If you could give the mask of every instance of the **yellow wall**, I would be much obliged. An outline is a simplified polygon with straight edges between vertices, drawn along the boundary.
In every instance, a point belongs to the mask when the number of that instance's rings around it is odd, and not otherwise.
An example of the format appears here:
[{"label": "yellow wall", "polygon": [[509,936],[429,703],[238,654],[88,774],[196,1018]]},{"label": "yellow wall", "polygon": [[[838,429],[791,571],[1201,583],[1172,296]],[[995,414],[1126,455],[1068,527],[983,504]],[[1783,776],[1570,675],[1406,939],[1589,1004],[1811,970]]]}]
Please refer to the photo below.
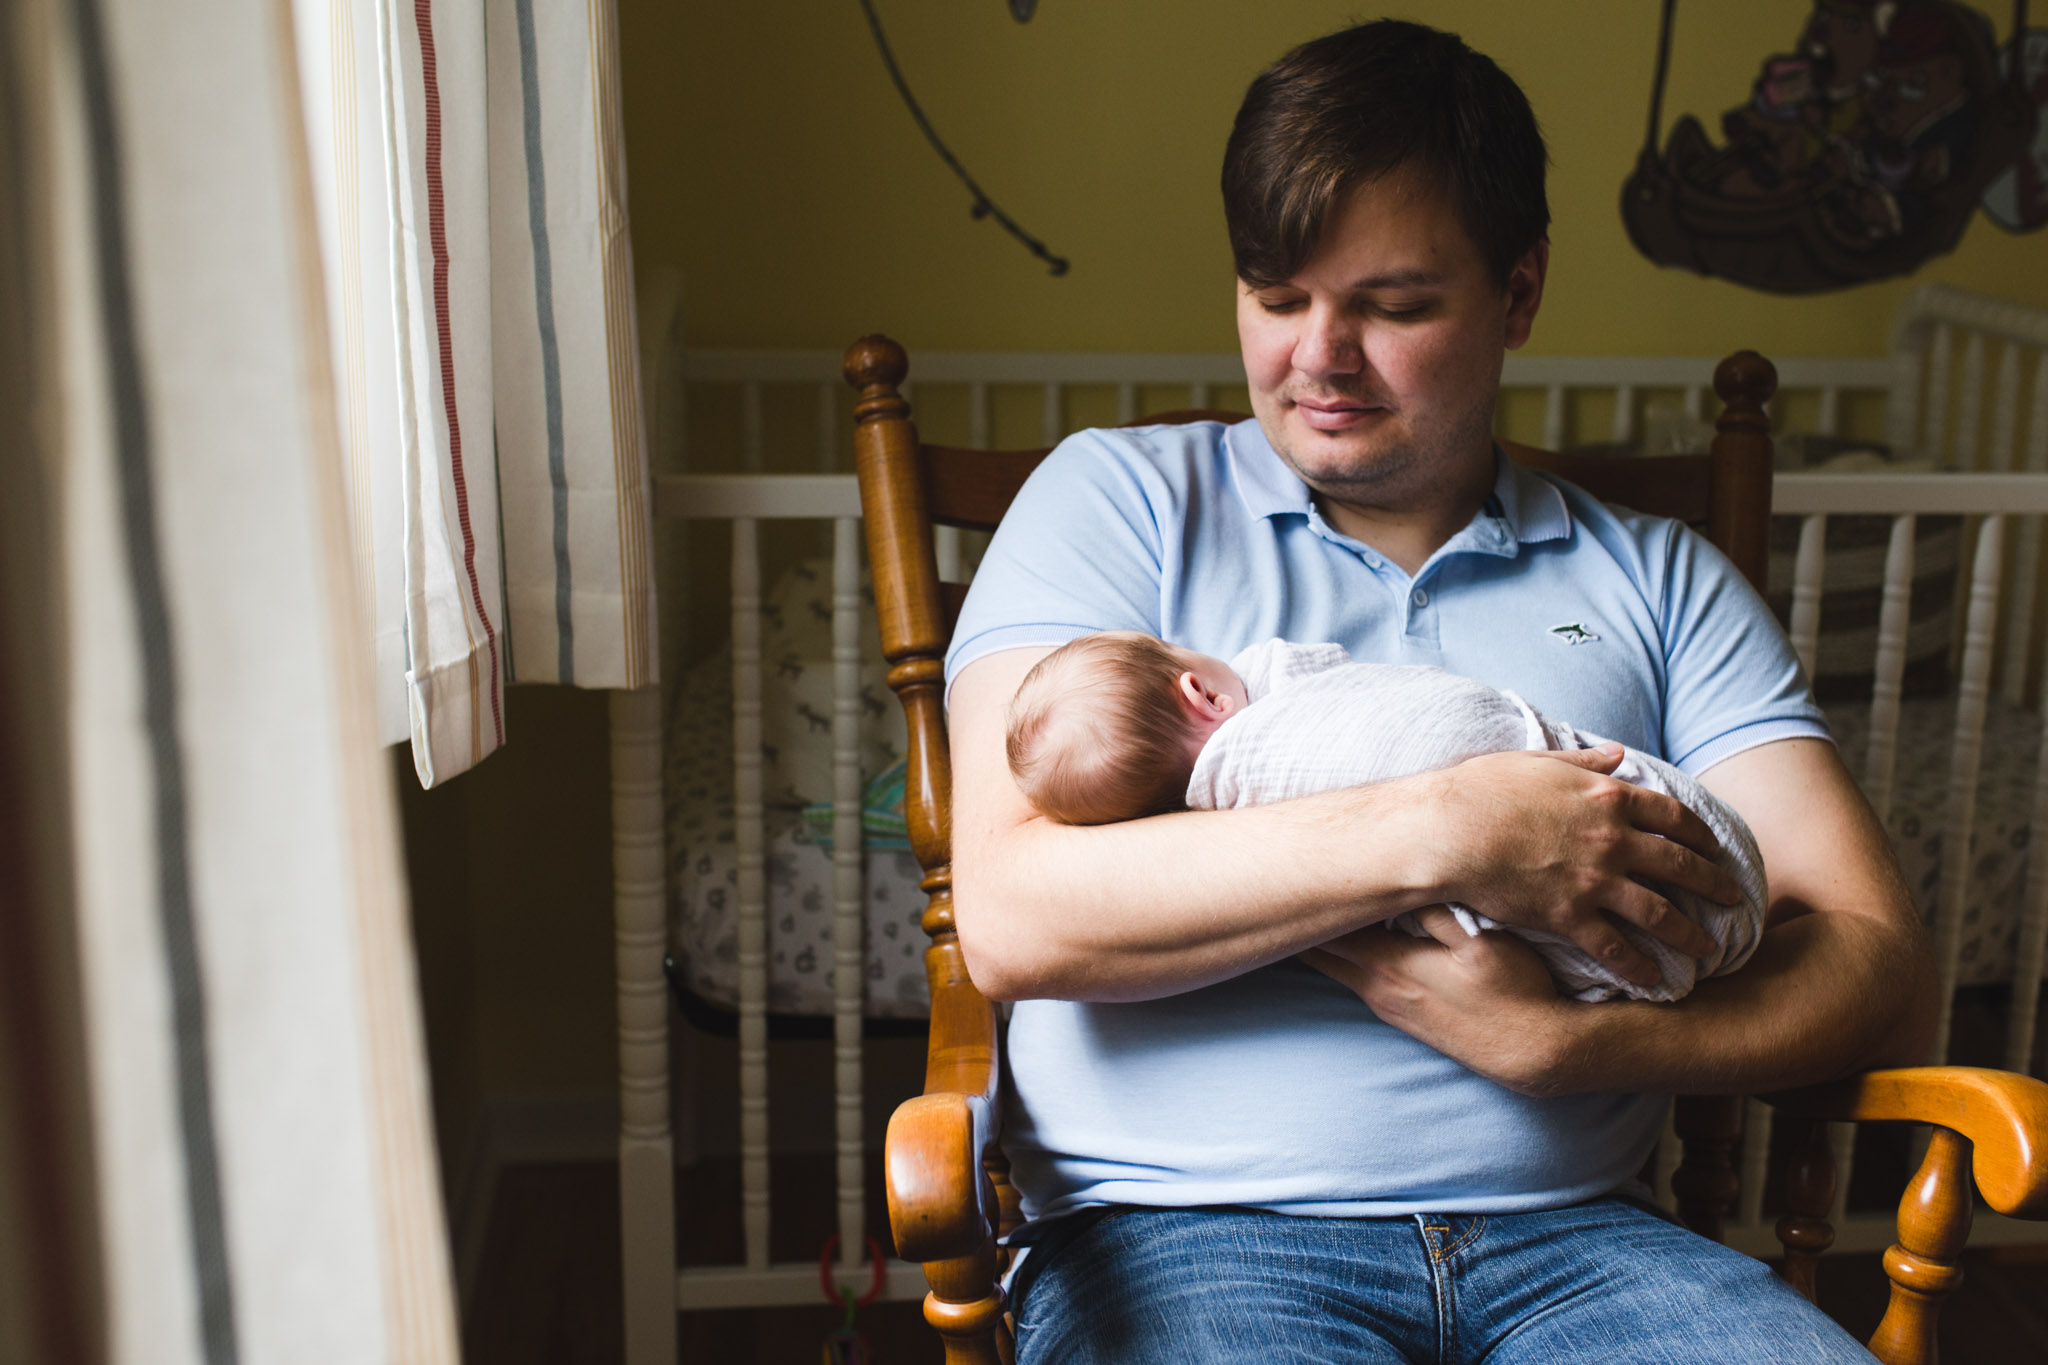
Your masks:
[{"label": "yellow wall", "polygon": [[[837,348],[867,330],[889,330],[913,349],[1232,350],[1229,265],[1215,183],[1227,126],[1249,77],[1289,45],[1374,13],[1345,0],[1044,0],[1033,23],[1016,25],[1002,0],[875,0],[905,72],[931,119],[996,201],[1075,265],[1057,280],[991,223],[970,220],[967,195],[926,147],[888,84],[855,0],[620,0],[633,236],[639,271],[680,270],[690,344]],[[1892,309],[1913,281],[1898,281],[1804,299],[1785,299],[1651,265],[1626,242],[1616,201],[1643,137],[1659,7],[1647,0],[1441,0],[1383,10],[1456,31],[1500,62],[1526,89],[1551,142],[1555,254],[1550,295],[1530,348],[1533,352],[1718,354],[1747,344],[1777,354],[1880,354]],[[1809,7],[1794,0],[1684,0],[1678,6],[1665,122],[1691,111],[1716,128],[1719,112],[1744,100],[1763,55],[1790,47]],[[2048,233],[2015,239],[1980,215],[1956,252],[1918,275],[2048,306]]]}]

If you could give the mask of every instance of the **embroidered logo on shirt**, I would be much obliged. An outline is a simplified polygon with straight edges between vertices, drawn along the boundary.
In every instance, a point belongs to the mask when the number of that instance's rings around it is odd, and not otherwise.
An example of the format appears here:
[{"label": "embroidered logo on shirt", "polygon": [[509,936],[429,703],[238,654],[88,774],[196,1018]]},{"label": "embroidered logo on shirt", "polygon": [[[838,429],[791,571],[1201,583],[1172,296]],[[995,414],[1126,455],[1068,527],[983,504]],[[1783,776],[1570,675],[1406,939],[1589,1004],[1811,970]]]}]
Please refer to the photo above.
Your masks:
[{"label": "embroidered logo on shirt", "polygon": [[1601,638],[1582,623],[1572,622],[1549,627],[1549,633],[1572,645],[1578,645],[1597,641]]}]

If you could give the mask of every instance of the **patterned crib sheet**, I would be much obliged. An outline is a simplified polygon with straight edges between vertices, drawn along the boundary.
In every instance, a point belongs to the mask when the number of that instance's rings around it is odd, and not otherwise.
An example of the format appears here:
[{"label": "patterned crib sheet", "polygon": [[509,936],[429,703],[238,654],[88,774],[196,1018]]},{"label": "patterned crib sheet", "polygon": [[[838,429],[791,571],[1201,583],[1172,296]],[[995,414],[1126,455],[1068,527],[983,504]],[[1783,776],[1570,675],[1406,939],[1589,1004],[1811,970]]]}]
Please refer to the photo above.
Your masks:
[{"label": "patterned crib sheet", "polygon": [[[768,944],[768,1009],[779,1014],[830,1015],[834,1007],[834,879],[827,800],[832,790],[833,665],[829,562],[808,559],[791,567],[763,602],[764,872]],[[736,1010],[739,997],[731,655],[724,651],[694,667],[676,689],[663,742],[671,951],[691,992],[716,1005]],[[866,805],[887,800],[893,784],[896,811],[864,811],[865,1013],[873,1017],[921,1018],[928,1012],[919,867],[902,838],[900,759],[906,745],[900,705],[887,689],[869,592],[863,587],[862,756]]]},{"label": "patterned crib sheet", "polygon": [[[1961,930],[1957,982],[1965,986],[2006,982],[2012,978],[2025,895],[2040,738],[2040,718],[1993,696],[1988,704],[1969,851],[1970,869]],[[1933,930],[1945,860],[1948,789],[1956,701],[1951,696],[1908,699],[1902,705],[1888,832],[1925,923]],[[1826,715],[1848,767],[1860,776],[1865,766],[1871,707],[1866,703],[1828,705]]]}]

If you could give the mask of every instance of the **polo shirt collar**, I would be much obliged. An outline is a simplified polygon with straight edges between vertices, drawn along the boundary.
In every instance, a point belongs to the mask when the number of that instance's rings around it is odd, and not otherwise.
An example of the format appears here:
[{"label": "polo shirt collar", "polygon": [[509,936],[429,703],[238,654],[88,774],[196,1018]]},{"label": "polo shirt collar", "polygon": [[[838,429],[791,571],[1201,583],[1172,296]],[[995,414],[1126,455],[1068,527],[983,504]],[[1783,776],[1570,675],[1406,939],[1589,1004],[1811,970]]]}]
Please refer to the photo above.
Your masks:
[{"label": "polo shirt collar", "polygon": [[[1313,510],[1311,490],[1272,448],[1255,418],[1228,428],[1226,442],[1239,496],[1250,516],[1263,519],[1283,514],[1309,516]],[[1504,456],[1496,445],[1496,477],[1493,490],[1475,519],[1499,518],[1517,544],[1528,544],[1569,537],[1572,522],[1563,496],[1556,486]]]}]

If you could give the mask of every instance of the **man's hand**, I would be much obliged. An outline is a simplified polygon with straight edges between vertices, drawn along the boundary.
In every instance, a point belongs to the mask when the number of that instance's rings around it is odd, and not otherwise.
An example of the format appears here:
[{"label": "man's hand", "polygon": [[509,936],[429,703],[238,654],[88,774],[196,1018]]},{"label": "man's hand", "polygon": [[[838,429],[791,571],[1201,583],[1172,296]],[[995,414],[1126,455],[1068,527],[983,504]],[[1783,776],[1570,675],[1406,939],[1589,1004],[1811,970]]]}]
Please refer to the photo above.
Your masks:
[{"label": "man's hand", "polygon": [[1682,952],[1704,958],[1716,951],[1712,938],[1643,881],[1663,882],[1729,905],[1740,898],[1738,883],[1712,861],[1720,851],[1706,824],[1672,797],[1607,776],[1623,757],[1620,744],[1582,751],[1498,753],[1475,758],[1442,773],[1434,816],[1441,828],[1464,835],[1444,846],[1453,863],[1442,871],[1441,898],[1459,902],[1504,923],[1559,934],[1633,983],[1654,986],[1661,978],[1654,963],[1625,939],[1608,916],[1630,922]]},{"label": "man's hand", "polygon": [[1531,1095],[1556,1094],[1567,1088],[1570,1012],[1578,1003],[1561,998],[1540,958],[1516,936],[1496,932],[1468,935],[1446,908],[1435,906],[1416,911],[1416,920],[1431,936],[1420,938],[1376,924],[1301,953],[1299,958],[1354,991],[1382,1021],[1397,1027],[1501,1085]]},{"label": "man's hand", "polygon": [[1558,996],[1532,951],[1503,934],[1467,938],[1445,911],[1425,911],[1419,917],[1431,940],[1370,929],[1343,935],[1300,956],[1357,992],[1380,1018],[1509,1088],[1540,1096],[1608,1089],[1753,1094],[1829,1080],[1868,1066],[1911,1065],[1924,1060],[1938,1001],[1926,938],[1881,828],[1827,741],[1790,738],[1746,751],[1711,769],[1703,781],[1746,818],[1764,856],[1772,897],[1770,925],[1753,957],[1733,974],[1702,982],[1688,998],[1668,1005],[1625,1000],[1586,1004]]}]

